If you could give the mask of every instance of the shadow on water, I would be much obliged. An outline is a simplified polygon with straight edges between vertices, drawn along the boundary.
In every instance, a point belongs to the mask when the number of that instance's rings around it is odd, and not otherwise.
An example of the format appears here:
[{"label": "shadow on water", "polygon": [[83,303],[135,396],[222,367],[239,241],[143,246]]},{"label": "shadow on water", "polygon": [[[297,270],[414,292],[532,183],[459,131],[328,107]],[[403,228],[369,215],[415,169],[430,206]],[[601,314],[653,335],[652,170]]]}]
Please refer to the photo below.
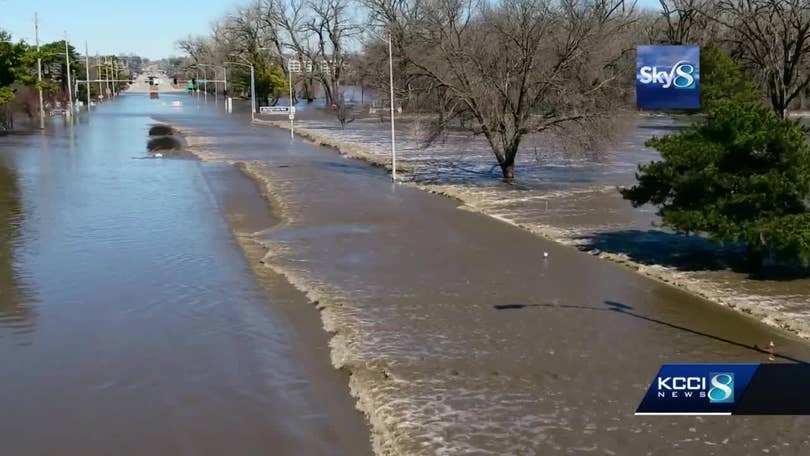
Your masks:
[{"label": "shadow on water", "polygon": [[24,214],[15,171],[0,161],[0,325],[19,326],[20,322],[29,323],[33,315],[30,307],[25,304],[28,300],[26,290],[20,280],[15,267],[15,246],[20,236],[20,227]]},{"label": "shadow on water", "polygon": [[711,271],[730,270],[737,273],[747,274],[750,279],[767,281],[786,281],[810,278],[810,269],[797,265],[781,263],[768,263],[759,271],[753,271],[748,263],[744,246],[739,244],[722,244],[700,236],[688,236],[656,229],[647,230],[629,229],[625,230],[594,233],[578,238],[581,243],[580,249],[589,252],[597,251],[625,255],[634,262],[645,265],[660,265],[682,271]]},{"label": "shadow on water", "polygon": [[718,336],[705,332],[695,330],[659,319],[634,312],[632,306],[613,301],[604,301],[605,307],[546,303],[526,304],[515,304],[493,305],[494,309],[501,311],[512,310],[519,310],[529,308],[558,308],[607,312],[614,312],[622,315],[660,325],[688,333],[717,341],[766,355],[771,355],[775,358],[802,364],[808,364],[808,362],[800,359],[772,352],[755,344],[751,345]]}]

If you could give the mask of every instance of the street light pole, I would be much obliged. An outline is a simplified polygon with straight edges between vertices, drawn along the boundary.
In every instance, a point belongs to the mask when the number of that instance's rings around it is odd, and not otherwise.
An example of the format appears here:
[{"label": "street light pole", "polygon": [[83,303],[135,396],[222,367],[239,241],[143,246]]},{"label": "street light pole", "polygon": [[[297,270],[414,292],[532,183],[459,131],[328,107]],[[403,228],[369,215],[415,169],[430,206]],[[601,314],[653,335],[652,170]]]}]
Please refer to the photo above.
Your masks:
[{"label": "street light pole", "polygon": [[225,62],[225,64],[234,64],[239,65],[246,66],[250,68],[251,89],[251,122],[255,121],[256,102],[255,97],[255,76],[254,67],[252,63],[243,57],[236,55],[246,63],[232,62]]},{"label": "street light pole", "polygon": [[110,82],[110,70],[108,64],[107,58],[105,55],[104,62],[104,69],[106,81],[106,90],[110,100],[112,99],[111,95]]},{"label": "street light pole", "polygon": [[392,34],[389,28],[388,40],[389,60],[389,75],[390,93],[391,139],[392,163],[392,178],[395,182],[397,178],[396,169],[396,158],[395,135],[394,104],[393,68],[392,57]]},{"label": "street light pole", "polygon": [[90,78],[89,54],[87,40],[85,46],[85,55],[86,77],[86,88],[87,92],[86,96],[87,100],[87,107],[88,113],[91,109]]},{"label": "street light pole", "polygon": [[290,126],[290,132],[291,140],[294,140],[294,113],[293,96],[292,73],[291,66],[288,59],[288,68],[287,70],[288,74],[289,96],[289,100],[290,110],[289,114]]},{"label": "street light pole", "polygon": [[255,74],[254,67],[252,63],[249,64],[250,67],[251,85],[251,121],[255,121],[256,104],[255,83]]},{"label": "street light pole", "polygon": [[67,34],[65,31],[65,53],[67,73],[67,82],[69,99],[68,104],[68,117],[72,116],[73,112],[73,97],[71,76],[70,61]]},{"label": "street light pole", "polygon": [[[293,98],[292,73],[289,59],[286,59],[287,67],[288,78],[289,92],[289,115],[288,115],[290,122],[290,132],[291,140],[294,139],[294,111]],[[281,60],[283,66],[285,58],[282,53],[278,56]],[[271,48],[263,47],[259,50],[274,50]]]},{"label": "street light pole", "polygon": [[117,78],[117,74],[116,67],[115,59],[114,55],[111,59],[112,64],[112,68],[111,69],[113,74],[112,75],[112,93],[113,97],[115,97],[117,92],[115,83]]},{"label": "street light pole", "polygon": [[40,119],[40,129],[44,130],[45,126],[44,125],[45,120],[44,105],[42,86],[42,70],[40,50],[39,32],[38,21],[38,15],[35,11],[34,17],[35,25],[35,35],[37,50],[37,61],[38,83],[38,87]]},{"label": "street light pole", "polygon": [[100,103],[104,98],[104,94],[102,85],[101,70],[100,58],[97,52],[96,57],[96,63],[94,66],[96,67],[97,73],[98,88],[100,99]]}]

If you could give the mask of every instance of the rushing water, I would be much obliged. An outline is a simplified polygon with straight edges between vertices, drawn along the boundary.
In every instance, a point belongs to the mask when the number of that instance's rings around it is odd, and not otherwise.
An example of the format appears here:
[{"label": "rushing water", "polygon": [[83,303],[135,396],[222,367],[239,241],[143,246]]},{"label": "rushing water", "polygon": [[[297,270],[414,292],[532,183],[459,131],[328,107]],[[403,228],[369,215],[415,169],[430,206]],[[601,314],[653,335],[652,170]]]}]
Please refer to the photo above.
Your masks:
[{"label": "rushing water", "polygon": [[[351,369],[351,390],[372,423],[376,449],[383,454],[677,454],[806,454],[810,449],[806,417],[741,417],[710,419],[698,417],[639,418],[632,415],[650,380],[663,362],[768,362],[763,347],[774,341],[780,361],[810,360],[810,346],[794,336],[606,262],[537,237],[525,231],[459,207],[458,203],[408,186],[392,185],[386,173],[300,140],[290,141],[287,131],[245,125],[239,117],[194,115],[197,105],[189,103],[181,114],[160,116],[185,130],[192,150],[210,162],[243,162],[248,172],[263,185],[283,223],[251,235],[269,249],[263,263],[282,274],[320,305],[325,326],[336,334],[331,343],[333,364]],[[372,147],[384,140],[380,130],[369,128],[364,140]],[[575,171],[559,170],[577,180]],[[358,134],[353,125],[344,134]]]},{"label": "rushing water", "polygon": [[[658,159],[658,152],[643,146],[649,137],[673,132],[689,121],[660,116],[636,118],[614,143],[591,155],[567,152],[537,137],[527,137],[518,156],[517,185],[505,185],[499,181],[491,152],[483,139],[455,132],[426,149],[420,145],[426,128],[417,121],[401,122],[397,137],[399,160],[415,168],[415,172],[403,177],[420,186],[457,197],[476,210],[568,245],[573,245],[599,256],[622,263],[656,279],[675,284],[694,293],[752,314],[772,325],[788,328],[810,338],[810,277],[760,277],[749,275],[735,266],[743,263],[739,249],[720,246],[699,237],[678,236],[657,226],[659,220],[652,207],[634,208],[620,197],[616,187],[633,185],[636,165]],[[360,119],[341,130],[334,120],[311,117],[298,123],[298,129],[332,139],[329,143],[353,145],[372,155],[387,159],[390,147],[386,133],[387,124],[371,119]]]},{"label": "rushing water", "polygon": [[255,279],[226,223],[222,195],[211,190],[222,186],[220,177],[237,173],[231,166],[176,159],[145,159],[151,115],[167,111],[160,101],[130,94],[80,117],[74,128],[57,121],[45,134],[0,136],[0,384],[0,453],[7,455],[64,454],[86,455],[133,454],[362,454],[370,450],[364,438],[347,443],[342,421],[362,423],[353,410],[336,417],[322,403],[290,340],[294,333]]}]

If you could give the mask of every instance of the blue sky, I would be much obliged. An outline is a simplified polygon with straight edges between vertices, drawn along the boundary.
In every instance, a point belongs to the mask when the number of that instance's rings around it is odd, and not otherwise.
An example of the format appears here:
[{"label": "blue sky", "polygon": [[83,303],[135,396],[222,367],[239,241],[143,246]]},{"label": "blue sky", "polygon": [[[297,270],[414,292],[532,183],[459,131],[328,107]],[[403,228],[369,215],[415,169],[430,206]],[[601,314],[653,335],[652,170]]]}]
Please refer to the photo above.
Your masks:
[{"label": "blue sky", "polygon": [[[90,54],[133,53],[153,59],[180,53],[173,44],[179,39],[189,35],[206,34],[209,29],[209,24],[237,5],[247,3],[251,0],[0,0],[0,28],[10,32],[15,40],[22,39],[34,43],[33,17],[35,12],[39,12],[40,24],[40,37],[43,42],[60,40],[66,30],[71,42],[80,52],[84,52],[84,41],[88,42]],[[640,6],[651,7],[657,5],[659,0],[639,0]]]}]

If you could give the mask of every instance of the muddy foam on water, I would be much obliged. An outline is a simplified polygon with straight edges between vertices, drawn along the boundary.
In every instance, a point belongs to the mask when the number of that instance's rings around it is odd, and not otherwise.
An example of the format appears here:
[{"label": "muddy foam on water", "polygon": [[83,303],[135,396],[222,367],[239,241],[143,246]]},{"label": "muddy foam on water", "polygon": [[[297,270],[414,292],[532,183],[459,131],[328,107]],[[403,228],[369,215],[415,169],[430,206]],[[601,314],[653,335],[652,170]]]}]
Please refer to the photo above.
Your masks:
[{"label": "muddy foam on water", "polygon": [[[648,385],[635,366],[651,366],[703,352],[730,361],[752,360],[748,351],[689,333],[673,333],[671,327],[641,324],[596,301],[614,281],[627,280],[622,274],[613,274],[603,286],[597,279],[606,269],[584,262],[594,287],[576,287],[560,297],[521,278],[528,269],[488,271],[484,266],[492,251],[485,246],[452,244],[472,220],[464,217],[434,218],[427,212],[419,229],[433,230],[446,248],[433,250],[434,257],[411,258],[423,241],[393,231],[394,245],[385,232],[369,232],[381,226],[395,230],[402,225],[383,225],[389,214],[373,210],[374,223],[362,224],[363,208],[348,195],[336,199],[349,180],[368,180],[369,190],[380,189],[372,176],[352,176],[350,168],[332,181],[314,182],[320,175],[303,167],[339,166],[300,158],[301,171],[290,172],[285,154],[266,155],[266,159],[238,159],[228,152],[230,141],[254,141],[208,136],[189,130],[184,132],[192,150],[205,160],[242,161],[244,171],[262,185],[283,223],[251,236],[268,250],[262,262],[302,291],[320,310],[324,329],[334,334],[330,342],[332,364],[351,371],[350,390],[370,422],[377,454],[545,454],[562,451],[603,454],[641,454],[657,445],[676,454],[712,454],[790,451],[809,442],[798,439],[799,422],[786,419],[776,423],[753,418],[711,423],[698,419],[632,419],[631,412]],[[556,207],[574,198],[610,194],[610,183],[559,188],[514,189],[470,179],[463,172],[450,183],[437,183],[434,177],[414,178],[411,184],[458,198],[469,208],[571,245],[597,227],[622,227],[626,216],[617,209],[613,219],[580,213],[575,205],[562,210]],[[569,274],[563,255],[553,251],[553,269],[533,259],[531,275]],[[643,301],[663,291],[634,283],[612,293]],[[501,314],[492,308],[494,303],[527,303],[537,313]],[[589,224],[556,224],[542,215],[550,213]],[[602,172],[580,162],[582,174],[614,176],[614,169]],[[368,249],[390,249],[400,262]],[[507,245],[504,254],[517,257],[522,248]],[[574,258],[573,269],[583,268],[583,262]],[[661,302],[677,302],[678,298],[661,297]],[[548,283],[561,282],[563,277],[553,277]],[[662,339],[673,343],[654,347]],[[431,203],[419,210],[436,210]],[[351,150],[364,149],[354,142]]]},{"label": "muddy foam on water", "polygon": [[[484,214],[560,243],[581,249],[601,258],[620,264],[646,276],[752,316],[770,325],[791,331],[805,338],[810,338],[810,279],[760,280],[732,271],[727,267],[681,265],[676,257],[684,253],[699,256],[722,256],[724,250],[701,239],[677,236],[654,226],[659,220],[651,207],[635,209],[618,194],[617,186],[632,185],[636,164],[658,159],[658,153],[642,145],[650,136],[670,133],[679,126],[677,122],[666,117],[643,118],[619,144],[596,159],[572,158],[561,151],[547,150],[530,137],[518,156],[518,185],[513,187],[498,182],[497,171],[491,165],[493,158],[483,140],[455,133],[443,141],[426,148],[420,146],[423,132],[418,123],[406,123],[398,133],[398,158],[407,170],[402,179],[421,188],[462,201],[467,209]],[[328,121],[298,121],[297,132],[319,144],[335,147],[347,155],[390,168],[390,151],[389,138],[381,134],[387,126],[376,121],[358,121],[343,130]],[[279,128],[289,128],[285,122],[267,122]]]}]

